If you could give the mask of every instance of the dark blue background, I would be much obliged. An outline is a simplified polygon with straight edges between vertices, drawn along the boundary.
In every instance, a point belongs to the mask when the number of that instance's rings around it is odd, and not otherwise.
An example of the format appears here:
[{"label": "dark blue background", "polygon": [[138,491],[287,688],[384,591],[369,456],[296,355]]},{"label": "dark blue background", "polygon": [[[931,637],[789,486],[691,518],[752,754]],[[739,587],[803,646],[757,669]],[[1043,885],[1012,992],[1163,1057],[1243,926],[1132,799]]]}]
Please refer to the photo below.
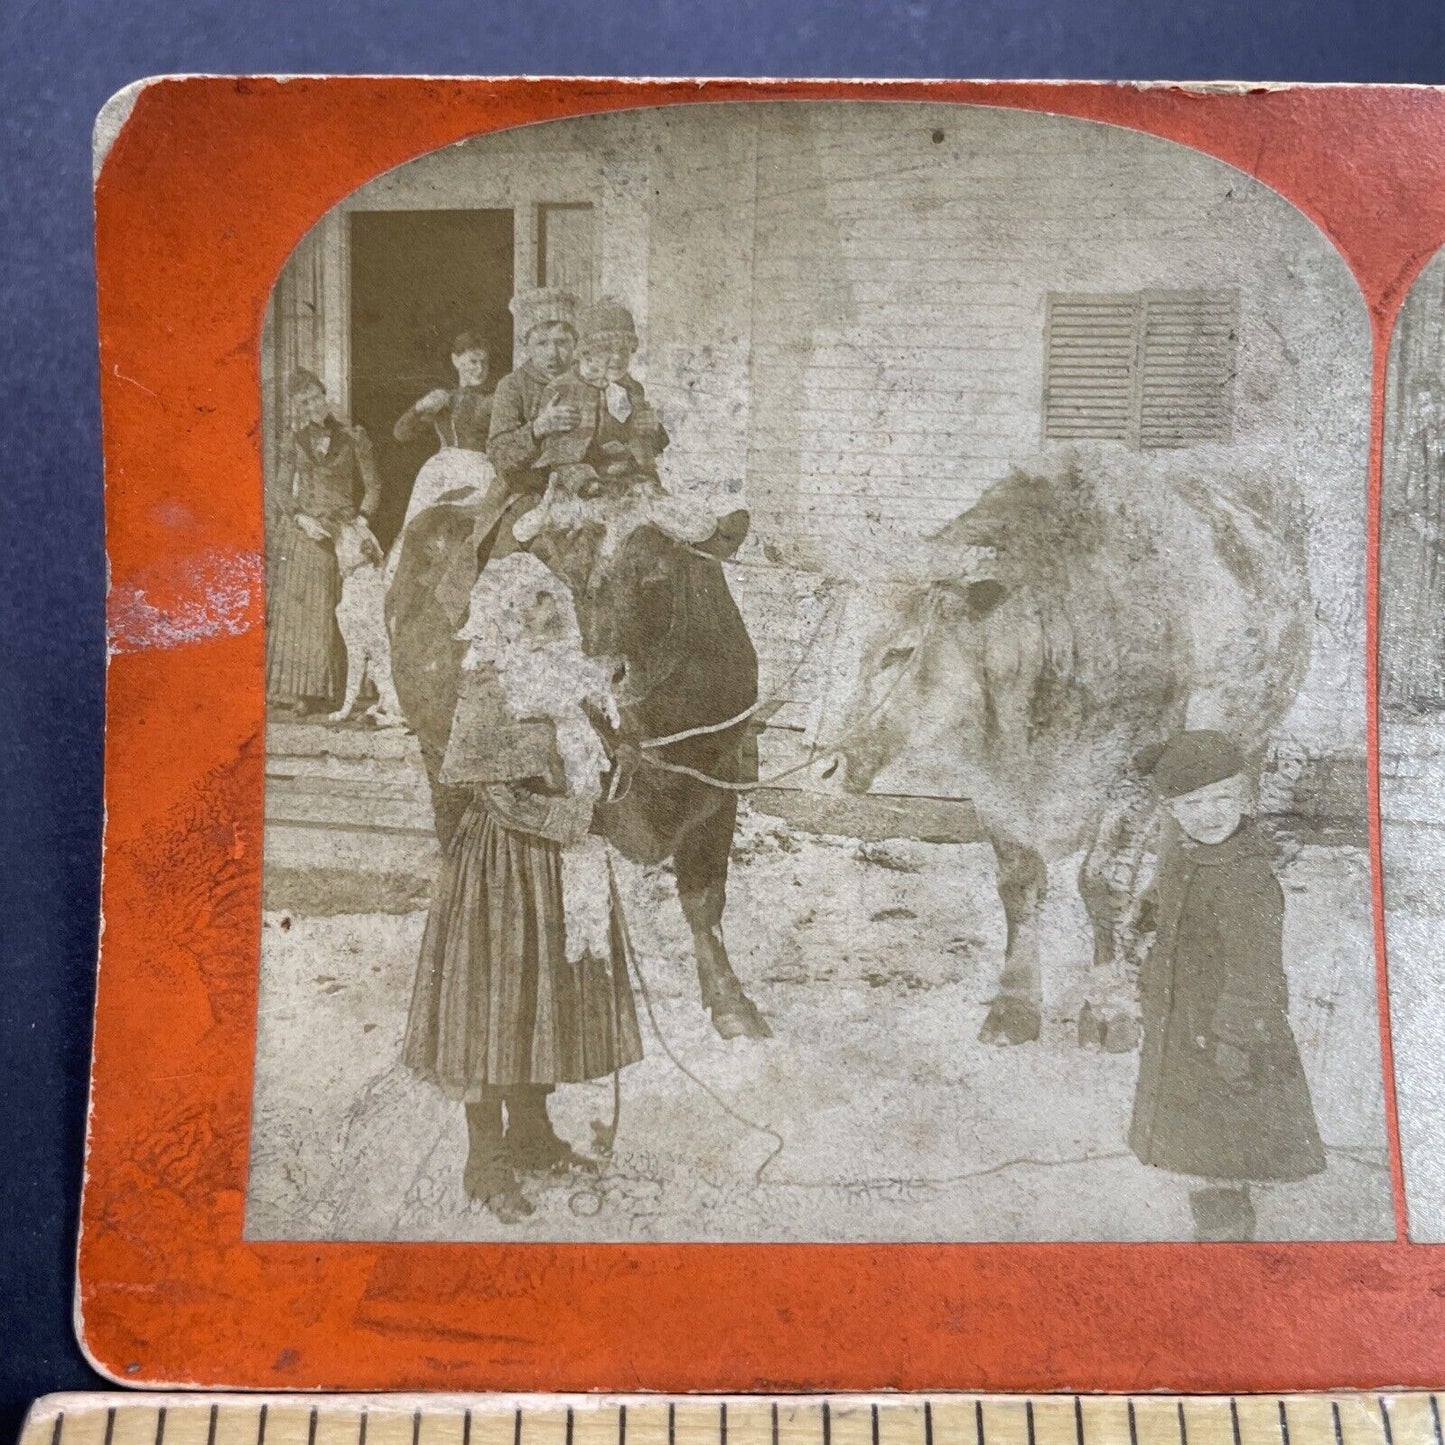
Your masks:
[{"label": "dark blue background", "polygon": [[1445,82],[1445,4],[1440,0],[1224,0],[1211,4],[1180,0],[848,0],[566,4],[555,0],[208,0],[0,0],[0,618],[0,1382],[0,1435],[12,1435],[31,1396],[58,1389],[99,1386],[73,1341],[70,1312],[97,921],[103,673],[101,476],[92,278],[89,139],[92,119],[108,95],[131,80],[159,72],[420,72],[442,74],[741,75],[952,77],[1198,78]]}]

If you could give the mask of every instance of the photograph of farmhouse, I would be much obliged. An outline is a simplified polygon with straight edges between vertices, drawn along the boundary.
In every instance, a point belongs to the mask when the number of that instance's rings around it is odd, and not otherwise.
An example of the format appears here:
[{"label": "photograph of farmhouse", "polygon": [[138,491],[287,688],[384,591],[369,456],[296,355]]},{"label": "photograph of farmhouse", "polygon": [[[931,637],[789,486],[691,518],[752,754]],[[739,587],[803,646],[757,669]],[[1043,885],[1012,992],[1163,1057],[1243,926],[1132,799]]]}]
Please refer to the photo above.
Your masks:
[{"label": "photograph of farmhouse", "polygon": [[[772,101],[642,109],[484,134],[414,160],[350,194],[302,239],[276,282],[260,353],[268,534],[268,706],[264,917],[247,1234],[258,1239],[689,1241],[1382,1239],[1393,1237],[1367,823],[1365,558],[1371,333],[1361,293],[1325,234],[1272,190],[1207,155],[1125,128],[995,107]],[[1432,356],[1439,379],[1445,312],[1435,266]]]}]

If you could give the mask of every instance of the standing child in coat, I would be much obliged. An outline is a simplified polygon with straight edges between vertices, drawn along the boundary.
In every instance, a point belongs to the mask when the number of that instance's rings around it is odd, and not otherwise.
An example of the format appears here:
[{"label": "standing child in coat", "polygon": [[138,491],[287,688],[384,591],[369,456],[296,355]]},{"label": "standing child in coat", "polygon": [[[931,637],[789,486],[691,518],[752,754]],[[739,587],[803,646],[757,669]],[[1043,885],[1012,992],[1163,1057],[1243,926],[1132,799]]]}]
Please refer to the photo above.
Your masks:
[{"label": "standing child in coat", "polygon": [[1196,1237],[1202,1241],[1251,1240],[1256,1222],[1249,1184],[1301,1180],[1324,1170],[1323,1150],[1306,1080],[1288,1016],[1288,989],[1283,964],[1284,896],[1250,815],[1253,791],[1244,760],[1228,738],[1214,731],[1189,731],[1175,735],[1153,761],[1152,775],[1173,827],[1143,912],[1152,915],[1154,940],[1141,969],[1143,1043],[1129,1145],[1141,1162],[1191,1177]]}]

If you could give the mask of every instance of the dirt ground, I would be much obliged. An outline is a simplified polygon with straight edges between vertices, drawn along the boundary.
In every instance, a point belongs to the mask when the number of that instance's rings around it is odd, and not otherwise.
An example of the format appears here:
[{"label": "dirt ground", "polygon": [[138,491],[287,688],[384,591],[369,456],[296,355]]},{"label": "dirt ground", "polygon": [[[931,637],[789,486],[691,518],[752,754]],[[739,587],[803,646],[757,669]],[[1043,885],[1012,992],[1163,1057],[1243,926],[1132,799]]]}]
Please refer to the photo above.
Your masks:
[{"label": "dirt ground", "polygon": [[[461,1110],[400,1067],[400,1043],[425,913],[266,917],[248,1230],[251,1238],[330,1239],[671,1241],[1149,1240],[1190,1238],[1188,1182],[1138,1164],[1125,1144],[1138,1058],[1081,1051],[1069,1015],[1083,995],[1086,921],[1065,868],[1053,884],[1045,933],[1046,1028],[1041,1042],[1013,1049],[983,1045],[977,1037],[1001,962],[1003,927],[990,850],[982,845],[859,842],[792,831],[778,819],[752,812],[739,823],[725,927],[734,964],[775,1031],[768,1041],[718,1039],[698,1003],[688,936],[667,871],[625,869],[624,893],[636,951],[645,1060],[622,1073],[620,1129],[600,1175],[528,1180],[536,1214],[510,1226],[465,1200],[460,1181],[466,1140]],[[1322,1177],[1256,1193],[1261,1238],[1372,1239],[1394,1234],[1384,1135],[1366,864],[1356,847],[1304,847],[1283,870],[1293,1015],[1330,1161]],[[560,1133],[589,1153],[613,1109],[612,1081],[559,1088],[552,1109]]]}]

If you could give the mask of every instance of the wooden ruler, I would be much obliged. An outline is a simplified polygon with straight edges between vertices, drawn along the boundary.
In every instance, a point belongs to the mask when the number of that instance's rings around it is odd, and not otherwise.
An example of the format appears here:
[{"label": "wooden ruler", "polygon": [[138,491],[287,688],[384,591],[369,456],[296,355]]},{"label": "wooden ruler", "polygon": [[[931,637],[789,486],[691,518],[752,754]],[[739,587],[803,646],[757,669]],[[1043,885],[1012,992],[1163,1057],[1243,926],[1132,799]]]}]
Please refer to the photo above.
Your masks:
[{"label": "wooden ruler", "polygon": [[977,1396],[960,1394],[856,1396],[499,1396],[385,1395],[279,1396],[139,1393],[55,1395],[38,1401],[26,1422],[19,1445],[1443,1445],[1441,1405],[1434,1393],[1408,1393],[1254,1396]]}]

